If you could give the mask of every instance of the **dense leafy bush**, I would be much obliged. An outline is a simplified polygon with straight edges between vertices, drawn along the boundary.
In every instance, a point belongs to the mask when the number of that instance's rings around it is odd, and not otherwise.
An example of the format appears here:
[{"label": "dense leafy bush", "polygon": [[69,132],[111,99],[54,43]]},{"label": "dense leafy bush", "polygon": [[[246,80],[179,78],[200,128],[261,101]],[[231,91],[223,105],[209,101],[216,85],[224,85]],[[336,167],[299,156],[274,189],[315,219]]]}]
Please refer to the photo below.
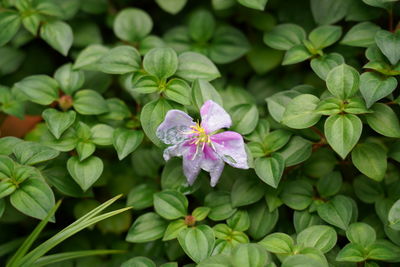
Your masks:
[{"label": "dense leafy bush", "polygon": [[205,1],[165,0],[0,0],[0,107],[2,121],[12,117],[40,116],[41,121],[21,139],[10,136],[0,138],[0,265],[5,266],[215,266],[253,267],[274,266],[394,266],[400,262],[400,139],[398,77],[400,73],[400,5],[397,0],[215,0]]}]

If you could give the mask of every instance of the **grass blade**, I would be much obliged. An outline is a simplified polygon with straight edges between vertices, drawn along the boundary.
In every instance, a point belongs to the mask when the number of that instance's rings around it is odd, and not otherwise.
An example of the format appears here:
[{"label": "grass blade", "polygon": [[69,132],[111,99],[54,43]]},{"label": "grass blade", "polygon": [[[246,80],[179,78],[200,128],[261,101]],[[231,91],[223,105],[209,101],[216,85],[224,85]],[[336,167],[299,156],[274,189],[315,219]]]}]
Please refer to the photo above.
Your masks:
[{"label": "grass blade", "polygon": [[119,250],[86,250],[84,251],[68,252],[55,254],[41,257],[34,264],[34,266],[37,267],[44,266],[49,264],[56,263],[67,260],[90,256],[100,255],[115,254],[124,253],[127,251]]}]

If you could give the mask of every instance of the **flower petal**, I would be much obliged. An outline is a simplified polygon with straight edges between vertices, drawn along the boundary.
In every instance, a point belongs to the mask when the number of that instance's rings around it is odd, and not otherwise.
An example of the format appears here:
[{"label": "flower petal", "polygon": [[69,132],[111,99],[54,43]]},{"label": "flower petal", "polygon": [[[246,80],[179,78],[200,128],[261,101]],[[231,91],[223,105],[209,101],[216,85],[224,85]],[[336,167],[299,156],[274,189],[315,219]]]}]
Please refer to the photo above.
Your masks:
[{"label": "flower petal", "polygon": [[231,131],[227,131],[225,132],[219,133],[211,136],[211,140],[214,148],[217,154],[227,163],[232,166],[236,168],[247,169],[249,168],[247,161],[247,155],[245,150],[244,143],[243,139],[241,135],[235,132]]},{"label": "flower petal", "polygon": [[171,110],[167,112],[164,120],[157,129],[156,133],[157,137],[161,140],[166,144],[177,144],[188,138],[188,134],[184,134],[190,131],[190,126],[195,125],[192,118],[184,112],[179,110]]},{"label": "flower petal", "polygon": [[201,164],[203,156],[202,153],[196,153],[196,145],[190,145],[186,144],[187,145],[184,145],[185,149],[183,153],[183,170],[184,174],[186,177],[189,184],[189,185],[193,185],[201,169]]},{"label": "flower petal", "polygon": [[200,110],[201,120],[202,118],[201,126],[205,129],[207,133],[211,133],[222,128],[228,128],[231,126],[232,122],[230,115],[219,105],[213,101],[211,100],[207,100],[203,105]]},{"label": "flower petal", "polygon": [[211,181],[210,183],[213,188],[217,183],[221,175],[224,168],[225,163],[224,162],[218,155],[209,145],[205,145],[204,149],[203,150],[203,157],[201,163],[201,168],[206,171],[210,173]]}]

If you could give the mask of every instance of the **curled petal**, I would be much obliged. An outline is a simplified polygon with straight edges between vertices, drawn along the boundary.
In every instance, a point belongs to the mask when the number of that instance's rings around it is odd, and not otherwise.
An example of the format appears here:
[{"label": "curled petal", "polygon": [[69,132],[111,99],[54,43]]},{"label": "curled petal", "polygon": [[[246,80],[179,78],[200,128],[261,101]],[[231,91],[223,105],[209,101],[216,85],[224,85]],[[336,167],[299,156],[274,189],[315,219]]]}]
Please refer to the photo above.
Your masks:
[{"label": "curled petal", "polygon": [[188,133],[191,129],[189,127],[195,125],[192,118],[184,112],[179,110],[172,110],[168,111],[164,120],[157,129],[156,133],[157,137],[161,140],[166,144],[177,144],[183,141],[188,138]]},{"label": "curled petal", "polygon": [[247,169],[249,168],[247,161],[247,155],[245,150],[244,143],[243,139],[241,135],[235,132],[231,131],[228,131],[220,133],[211,136],[211,140],[214,148],[219,157],[220,157],[227,163],[232,166],[236,168]]},{"label": "curled petal", "polygon": [[201,120],[202,118],[201,126],[205,129],[207,133],[211,133],[222,128],[228,128],[231,126],[232,122],[230,115],[219,105],[213,101],[211,100],[207,100],[203,105],[200,110]]}]

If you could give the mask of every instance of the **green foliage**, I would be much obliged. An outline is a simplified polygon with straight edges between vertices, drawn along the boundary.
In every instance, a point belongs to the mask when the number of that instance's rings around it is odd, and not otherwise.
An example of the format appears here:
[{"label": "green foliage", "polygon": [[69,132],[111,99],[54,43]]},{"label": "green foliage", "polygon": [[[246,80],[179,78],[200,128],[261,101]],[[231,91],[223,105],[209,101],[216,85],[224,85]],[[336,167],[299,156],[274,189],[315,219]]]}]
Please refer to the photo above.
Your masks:
[{"label": "green foliage", "polygon": [[[400,263],[400,141],[398,76],[400,72],[399,0],[312,0],[308,1],[224,0],[193,1],[183,0],[128,1],[118,0],[0,0],[0,262],[7,267],[26,266],[195,266],[206,267],[383,266]],[[168,114],[174,114],[168,123],[174,126],[167,132],[157,131]],[[203,105],[210,100],[221,106],[227,113]],[[213,178],[213,185],[220,171],[221,176],[214,188],[210,186],[208,172]],[[179,110],[189,115],[197,126],[181,113],[170,111]],[[27,129],[18,133],[20,121]],[[164,145],[165,133],[170,139]],[[227,162],[222,168],[221,158]]]}]

